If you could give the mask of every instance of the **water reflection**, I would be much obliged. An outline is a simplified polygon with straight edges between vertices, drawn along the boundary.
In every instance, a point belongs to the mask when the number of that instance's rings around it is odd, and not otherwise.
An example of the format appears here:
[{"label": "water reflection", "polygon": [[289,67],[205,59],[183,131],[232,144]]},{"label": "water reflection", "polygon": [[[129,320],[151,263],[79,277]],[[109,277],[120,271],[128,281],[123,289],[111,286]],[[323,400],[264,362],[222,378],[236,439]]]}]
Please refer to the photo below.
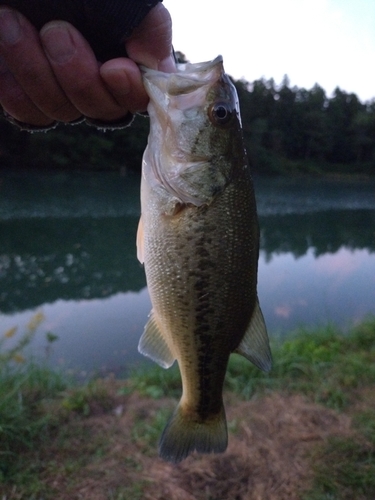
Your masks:
[{"label": "water reflection", "polygon": [[[35,311],[42,312],[44,318],[31,345],[29,352],[38,358],[47,361],[53,366],[87,372],[97,371],[101,373],[114,372],[124,372],[124,365],[132,365],[141,362],[145,359],[138,354],[137,349],[139,338],[151,307],[147,287],[138,292],[119,293],[113,296],[102,299],[58,300],[52,304],[46,304],[35,310],[28,310],[15,314],[3,315],[0,320],[0,326],[2,333],[17,325],[20,333],[27,331],[30,319],[35,315]],[[59,339],[51,345],[46,341],[46,332],[53,332]],[[17,335],[7,344],[10,348],[17,342]]]},{"label": "water reflection", "polygon": [[91,218],[86,217],[74,218],[30,218],[1,221],[0,226],[0,310],[7,313],[35,307],[61,299],[100,298],[110,296],[119,292],[140,290],[145,284],[144,273],[136,258],[135,237],[139,216],[128,216]]},{"label": "water reflection", "polygon": [[[136,259],[135,240],[139,210],[139,178],[123,178],[115,174],[44,174],[3,172],[0,176],[0,325],[0,333],[15,325],[21,330],[36,310],[42,310],[45,317],[34,347],[41,354],[45,346],[43,332],[52,331],[60,337],[50,357],[51,362],[84,368],[114,368],[139,359],[136,346],[150,307],[143,270]],[[259,267],[259,295],[270,334],[283,333],[300,324],[324,324],[329,320],[341,325],[361,319],[368,313],[375,313],[375,182],[348,182],[260,179],[255,183],[261,229],[261,247]]]},{"label": "water reflection", "polygon": [[[32,308],[61,299],[72,300],[109,297],[120,292],[141,290],[146,284],[143,269],[136,259],[135,239],[139,216],[128,216],[91,218],[31,218],[0,221],[0,311],[7,313]],[[314,213],[260,216],[261,236],[261,258],[268,262],[281,253],[299,257],[312,253],[316,257],[329,253],[336,253],[342,248],[353,250],[367,249],[368,253],[375,251],[375,210],[337,210]]]},{"label": "water reflection", "polygon": [[271,260],[267,260],[265,255],[261,254],[259,266],[259,295],[268,328],[273,334],[286,332],[303,325],[325,325],[330,322],[345,328],[364,318],[369,313],[375,314],[375,255],[366,250],[351,250],[343,247],[335,253],[320,254],[317,258],[311,248],[304,256],[297,258],[290,253],[285,253],[273,256]]},{"label": "water reflection", "polygon": [[295,214],[260,216],[261,238],[261,248],[264,252],[267,259],[271,259],[273,254],[286,253],[292,253],[296,258],[307,254],[309,250],[313,250],[314,256],[317,257],[326,253],[334,253],[343,247],[353,250],[360,249],[366,249],[370,252],[375,252],[375,210],[363,209],[353,210],[342,209],[328,211],[310,212],[303,214]]}]

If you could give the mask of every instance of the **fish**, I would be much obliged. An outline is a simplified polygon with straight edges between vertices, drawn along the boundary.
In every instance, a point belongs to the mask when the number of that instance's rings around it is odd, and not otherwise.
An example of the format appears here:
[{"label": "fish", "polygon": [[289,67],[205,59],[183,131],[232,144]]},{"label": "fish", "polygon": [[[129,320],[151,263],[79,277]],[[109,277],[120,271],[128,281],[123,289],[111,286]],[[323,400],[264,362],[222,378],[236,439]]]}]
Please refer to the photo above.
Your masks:
[{"label": "fish", "polygon": [[227,426],[222,392],[227,365],[231,353],[239,353],[263,370],[270,371],[272,360],[266,327],[257,296],[257,271],[259,251],[259,231],[253,183],[243,139],[239,104],[235,86],[224,70],[222,56],[211,61],[179,65],[177,71],[171,74],[141,67],[144,86],[150,99],[148,107],[150,130],[142,162],[141,193],[141,214],[137,235],[137,256],[144,266],[152,307],[149,318],[139,342],[138,351],[167,369],[177,360],[182,380],[182,396],[160,438],[159,457],[177,464],[194,451],[201,453],[220,453],[226,450],[228,442]]}]

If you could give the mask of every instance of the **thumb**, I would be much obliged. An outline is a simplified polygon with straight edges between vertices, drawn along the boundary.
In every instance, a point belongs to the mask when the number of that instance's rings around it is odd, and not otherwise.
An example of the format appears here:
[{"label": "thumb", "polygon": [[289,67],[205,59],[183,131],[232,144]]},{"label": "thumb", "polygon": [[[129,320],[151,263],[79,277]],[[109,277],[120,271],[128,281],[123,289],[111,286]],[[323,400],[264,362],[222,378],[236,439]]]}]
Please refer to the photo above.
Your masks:
[{"label": "thumb", "polygon": [[130,38],[125,41],[125,45],[128,56],[134,61],[149,68],[169,72],[175,72],[175,66],[174,58],[172,54],[172,22],[171,17],[167,9],[160,3],[153,8],[140,24],[133,32]]}]

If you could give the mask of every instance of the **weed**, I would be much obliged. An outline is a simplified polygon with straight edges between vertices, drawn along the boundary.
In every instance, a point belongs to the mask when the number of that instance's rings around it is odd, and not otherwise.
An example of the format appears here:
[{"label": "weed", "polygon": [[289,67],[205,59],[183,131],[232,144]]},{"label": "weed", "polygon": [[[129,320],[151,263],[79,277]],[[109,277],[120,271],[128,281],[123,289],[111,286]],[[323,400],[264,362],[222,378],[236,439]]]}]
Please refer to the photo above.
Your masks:
[{"label": "weed", "polygon": [[374,410],[367,410],[357,413],[353,418],[353,423],[355,428],[359,430],[364,437],[375,447],[375,414]]},{"label": "weed", "polygon": [[[26,361],[23,351],[30,343],[37,328],[43,320],[43,315],[38,313],[30,320],[26,332],[20,337],[12,348],[7,348],[7,342],[17,334],[17,328],[15,327],[7,331],[0,340],[0,476],[0,480],[5,480],[19,473],[21,460],[16,460],[16,456],[21,457],[26,450],[31,449],[36,441],[40,441],[46,434],[51,415],[47,414],[43,411],[43,404],[46,399],[55,397],[59,392],[65,388],[65,382],[62,376],[47,369],[31,361]],[[28,469],[24,468],[25,475],[28,475]]]},{"label": "weed", "polygon": [[[230,357],[225,380],[225,388],[239,395],[245,399],[250,399],[257,391],[278,390],[300,392],[313,397],[315,401],[336,409],[344,408],[348,403],[348,390],[375,382],[375,319],[368,319],[362,324],[355,327],[352,332],[344,335],[331,325],[313,330],[301,329],[293,333],[282,343],[273,343],[272,348],[274,363],[270,374],[265,374],[242,357],[235,354]],[[177,365],[166,371],[157,366],[146,366],[136,369],[131,375],[130,382],[122,391],[121,395],[136,390],[142,395],[156,399],[164,396],[181,397],[181,381]]]},{"label": "weed", "polygon": [[137,482],[134,482],[131,486],[115,488],[117,490],[109,492],[108,500],[130,500],[128,499],[137,500],[142,500],[144,497],[144,489],[147,484],[147,481],[141,481]]},{"label": "weed", "polygon": [[147,365],[146,367],[138,368],[132,371],[130,379],[130,384],[129,388],[125,388],[126,392],[136,390],[142,395],[157,399],[164,396],[180,397],[181,393],[181,380],[177,364],[166,371],[158,366],[153,366]]},{"label": "weed", "polygon": [[300,392],[312,397],[315,401],[337,409],[342,409],[349,403],[349,390],[365,385],[375,383],[375,319],[369,319],[346,335],[340,333],[332,326],[311,331],[305,330],[300,330],[291,335],[284,343],[272,345],[274,364],[270,374],[264,374],[244,359],[238,356],[232,356],[229,363],[226,378],[226,388],[237,393],[246,399],[252,397],[255,392],[269,389]]},{"label": "weed", "polygon": [[[90,472],[91,468],[108,456],[118,444],[117,436],[103,430],[95,433],[92,429],[101,421],[96,417],[114,407],[116,384],[106,381],[92,380],[82,386],[74,385],[64,377],[30,361],[26,362],[22,351],[31,340],[39,321],[33,321],[24,337],[19,338],[15,348],[3,350],[8,339],[16,340],[19,334],[16,328],[8,330],[0,341],[0,482],[4,487],[7,500],[55,498],[50,486],[57,477],[66,482],[68,489],[73,488],[81,471]],[[270,374],[264,374],[241,356],[233,355],[230,360],[225,383],[225,388],[247,399],[263,391],[300,392],[315,401],[340,410],[344,409],[354,401],[356,395],[375,385],[375,319],[370,319],[344,335],[331,326],[314,331],[299,331],[282,343],[272,345],[274,366]],[[354,429],[352,438],[329,438],[313,451],[311,462],[315,477],[314,489],[306,493],[303,500],[345,500],[351,498],[366,500],[375,498],[375,418],[370,399],[361,401],[361,411],[350,408]],[[106,491],[109,500],[141,499],[146,486],[143,475],[143,464],[138,455],[155,457],[156,444],[171,414],[169,403],[160,408],[162,403],[154,402],[150,408],[140,405],[134,407],[134,419],[131,408],[125,405],[124,417],[128,416],[130,439],[125,440],[134,455],[115,455],[132,479],[124,487],[112,482]],[[134,392],[156,399],[164,396],[181,397],[181,382],[178,366],[166,370],[148,365],[135,371],[119,391],[121,396]],[[228,422],[229,431],[237,434],[239,421],[235,418]],[[95,416],[92,421],[87,416]]]},{"label": "weed", "polygon": [[108,389],[101,379],[94,379],[83,386],[70,388],[63,394],[63,399],[61,403],[62,408],[63,408],[69,412],[73,411],[84,416],[89,416],[94,411],[107,411],[111,409],[113,404],[113,399],[108,392]]},{"label": "weed", "polygon": [[304,500],[314,500],[318,498],[328,498],[344,500],[351,500],[354,498],[357,500],[372,500],[375,496],[375,447],[360,439],[346,438],[347,439],[332,437],[325,443],[316,449],[312,459],[315,476],[314,481],[314,490],[306,495]]},{"label": "weed", "polygon": [[138,417],[132,429],[131,434],[133,441],[135,442],[143,448],[146,453],[148,449],[153,453],[162,432],[171,414],[170,409],[162,408],[153,413],[152,415],[145,418]]}]

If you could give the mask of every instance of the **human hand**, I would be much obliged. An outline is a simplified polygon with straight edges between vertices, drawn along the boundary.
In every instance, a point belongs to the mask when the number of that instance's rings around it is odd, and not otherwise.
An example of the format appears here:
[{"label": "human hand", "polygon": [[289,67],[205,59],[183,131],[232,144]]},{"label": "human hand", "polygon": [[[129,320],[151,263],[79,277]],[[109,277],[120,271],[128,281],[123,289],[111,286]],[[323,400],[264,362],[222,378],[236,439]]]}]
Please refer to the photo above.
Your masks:
[{"label": "human hand", "polygon": [[40,32],[20,13],[5,6],[0,6],[0,103],[5,113],[30,129],[45,128],[51,126],[57,121],[68,123],[78,120],[83,116],[88,118],[88,122],[109,127],[131,122],[131,113],[143,111],[147,108],[148,97],[144,89],[140,71],[137,64],[170,72],[174,71],[174,61],[172,55],[170,14],[160,2],[153,8],[125,42],[125,47],[128,57],[113,59],[101,64],[97,60],[90,46],[77,29],[67,22],[61,21],[52,21],[43,26]]}]

